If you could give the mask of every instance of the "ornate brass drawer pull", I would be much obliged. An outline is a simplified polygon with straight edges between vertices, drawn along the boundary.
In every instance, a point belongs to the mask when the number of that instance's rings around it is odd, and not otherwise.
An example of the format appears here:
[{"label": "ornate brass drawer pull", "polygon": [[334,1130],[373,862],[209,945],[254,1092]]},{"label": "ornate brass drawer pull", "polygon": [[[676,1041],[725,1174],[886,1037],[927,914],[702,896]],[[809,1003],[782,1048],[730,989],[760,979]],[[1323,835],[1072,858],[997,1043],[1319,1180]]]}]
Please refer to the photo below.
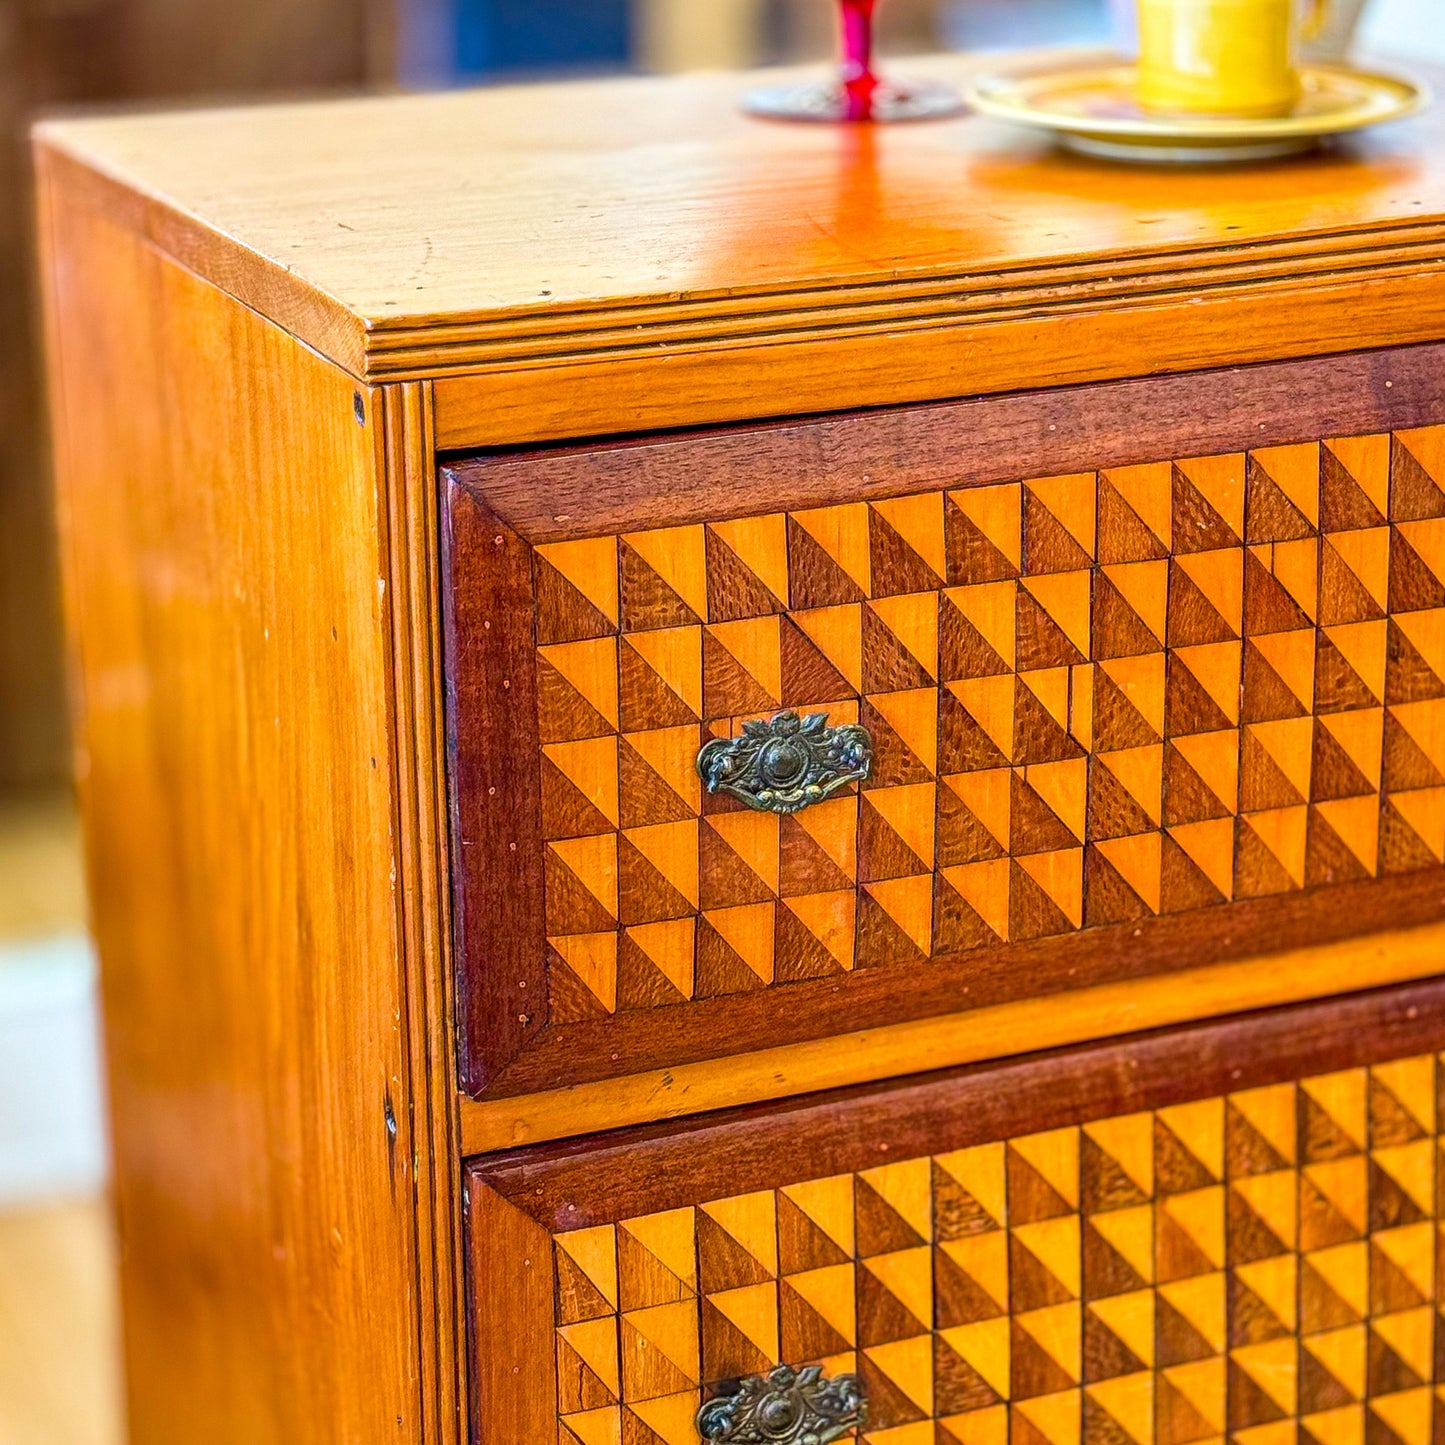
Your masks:
[{"label": "ornate brass drawer pull", "polygon": [[705,1403],[698,1412],[697,1428],[704,1439],[723,1445],[826,1445],[866,1422],[866,1392],[860,1377],[848,1373],[832,1379],[823,1379],[821,1367],[814,1365],[798,1370],[783,1364],[764,1376],[758,1375],[722,1383],[719,1394]]},{"label": "ornate brass drawer pull", "polygon": [[832,796],[851,783],[867,780],[872,766],[872,740],[867,730],[857,723],[829,728],[825,712],[802,717],[789,709],[766,721],[748,721],[740,738],[714,739],[704,745],[697,758],[697,769],[711,794],[725,793],[760,811],[790,814]]}]

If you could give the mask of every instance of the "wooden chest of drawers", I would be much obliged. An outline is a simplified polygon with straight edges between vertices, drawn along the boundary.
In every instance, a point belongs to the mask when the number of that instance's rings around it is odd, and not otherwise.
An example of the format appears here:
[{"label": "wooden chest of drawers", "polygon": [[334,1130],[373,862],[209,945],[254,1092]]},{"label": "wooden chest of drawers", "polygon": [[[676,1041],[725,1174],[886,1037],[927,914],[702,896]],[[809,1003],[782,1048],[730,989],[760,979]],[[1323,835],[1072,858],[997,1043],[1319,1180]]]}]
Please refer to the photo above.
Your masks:
[{"label": "wooden chest of drawers", "polygon": [[1227,173],[1134,173],[1064,158],[979,121],[887,131],[768,128],[734,115],[737,76],[53,124],[38,137],[67,600],[95,919],[103,961],[135,1441],[679,1445],[861,1437],[871,1445],[1435,1445],[1445,1428],[1439,1123],[1445,970],[1445,150],[1430,118],[1305,162]]}]

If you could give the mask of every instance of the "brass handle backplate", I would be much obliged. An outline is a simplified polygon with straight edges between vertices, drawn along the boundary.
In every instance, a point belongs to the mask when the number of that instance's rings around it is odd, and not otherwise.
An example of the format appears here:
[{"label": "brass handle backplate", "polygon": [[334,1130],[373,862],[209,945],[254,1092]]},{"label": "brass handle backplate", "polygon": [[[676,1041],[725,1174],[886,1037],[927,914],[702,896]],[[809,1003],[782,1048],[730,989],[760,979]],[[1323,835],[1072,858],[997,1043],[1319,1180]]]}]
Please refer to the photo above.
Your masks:
[{"label": "brass handle backplate", "polygon": [[866,1422],[866,1390],[860,1378],[852,1373],[825,1379],[820,1366],[813,1365],[797,1370],[782,1364],[765,1376],[757,1375],[721,1383],[716,1396],[704,1403],[697,1415],[697,1429],[704,1439],[720,1445],[826,1445]]},{"label": "brass handle backplate", "polygon": [[747,721],[740,737],[711,739],[700,751],[696,766],[710,794],[726,793],[757,810],[789,815],[834,795],[849,784],[866,780],[872,767],[872,739],[864,726],[853,724],[829,727],[826,713],[818,713],[802,718],[792,710],[778,713],[769,720]]}]

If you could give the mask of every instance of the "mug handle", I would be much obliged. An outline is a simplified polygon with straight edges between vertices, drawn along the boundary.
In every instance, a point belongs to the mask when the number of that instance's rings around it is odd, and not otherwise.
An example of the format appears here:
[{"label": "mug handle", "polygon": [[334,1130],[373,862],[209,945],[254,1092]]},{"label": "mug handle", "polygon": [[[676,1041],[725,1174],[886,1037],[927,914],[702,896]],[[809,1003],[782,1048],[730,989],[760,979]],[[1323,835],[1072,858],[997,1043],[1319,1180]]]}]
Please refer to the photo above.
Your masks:
[{"label": "mug handle", "polygon": [[1301,25],[1301,34],[1305,40],[1315,40],[1325,29],[1329,17],[1330,0],[1305,0],[1304,13]]}]

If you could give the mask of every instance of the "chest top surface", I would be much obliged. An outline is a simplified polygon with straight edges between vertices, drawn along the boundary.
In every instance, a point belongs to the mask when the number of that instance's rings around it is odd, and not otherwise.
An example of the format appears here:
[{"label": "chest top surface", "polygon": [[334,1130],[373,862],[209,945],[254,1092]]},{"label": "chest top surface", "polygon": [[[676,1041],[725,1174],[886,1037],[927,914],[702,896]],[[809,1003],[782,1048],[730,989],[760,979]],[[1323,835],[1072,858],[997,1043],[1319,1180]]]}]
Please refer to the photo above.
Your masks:
[{"label": "chest top surface", "polygon": [[[42,160],[160,247],[365,379],[452,373],[499,348],[533,365],[565,353],[577,334],[657,324],[700,329],[719,346],[815,330],[820,320],[864,309],[881,322],[922,325],[1004,307],[1047,308],[1082,296],[1129,303],[1238,281],[1242,272],[1285,286],[1321,272],[1435,264],[1445,258],[1445,116],[1440,110],[1289,164],[1233,169],[1134,170],[1066,155],[1021,131],[979,118],[887,129],[773,126],[737,112],[742,76],[607,81],[61,122],[41,128]],[[957,83],[977,61],[949,56],[915,66]]]}]

